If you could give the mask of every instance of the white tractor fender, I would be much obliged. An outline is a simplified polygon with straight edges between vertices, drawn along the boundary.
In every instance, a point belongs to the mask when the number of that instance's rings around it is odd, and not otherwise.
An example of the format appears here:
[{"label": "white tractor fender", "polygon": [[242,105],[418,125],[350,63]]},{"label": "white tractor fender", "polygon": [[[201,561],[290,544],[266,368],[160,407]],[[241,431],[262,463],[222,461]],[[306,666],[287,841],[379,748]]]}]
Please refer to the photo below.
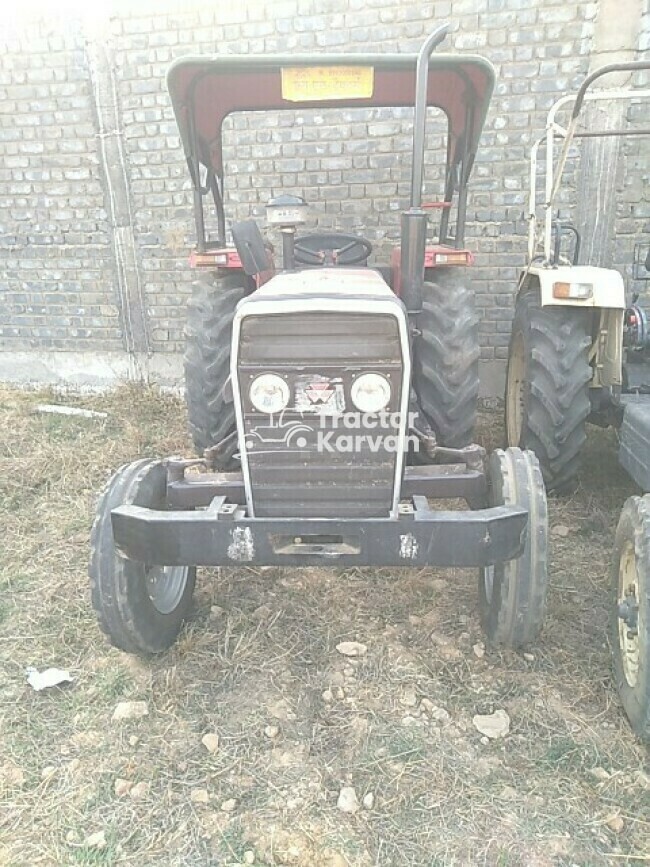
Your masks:
[{"label": "white tractor fender", "polygon": [[[592,266],[568,266],[546,267],[540,264],[534,264],[522,273],[519,282],[518,293],[537,283],[540,289],[541,306],[567,306],[583,308],[609,308],[625,310],[626,306],[624,281],[622,275],[616,270]],[[554,283],[588,284],[592,286],[592,292],[589,298],[556,298],[553,293]]]}]

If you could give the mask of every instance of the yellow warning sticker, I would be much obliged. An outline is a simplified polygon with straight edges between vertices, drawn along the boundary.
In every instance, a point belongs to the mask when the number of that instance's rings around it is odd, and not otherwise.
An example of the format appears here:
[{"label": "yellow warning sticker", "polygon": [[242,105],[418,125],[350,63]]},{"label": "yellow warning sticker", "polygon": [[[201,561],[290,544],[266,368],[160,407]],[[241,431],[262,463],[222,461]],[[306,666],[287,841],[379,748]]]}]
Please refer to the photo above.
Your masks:
[{"label": "yellow warning sticker", "polygon": [[294,67],[282,68],[282,96],[285,100],[295,102],[322,101],[338,99],[359,99],[372,97],[374,88],[374,68],[361,66],[329,66],[327,67]]}]

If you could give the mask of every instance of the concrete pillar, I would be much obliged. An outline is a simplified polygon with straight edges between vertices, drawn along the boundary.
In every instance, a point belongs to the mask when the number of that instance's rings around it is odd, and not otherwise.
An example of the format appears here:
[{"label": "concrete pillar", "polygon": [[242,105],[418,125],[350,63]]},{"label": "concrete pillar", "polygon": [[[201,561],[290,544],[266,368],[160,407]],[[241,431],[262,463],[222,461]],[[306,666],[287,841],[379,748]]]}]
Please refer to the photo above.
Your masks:
[{"label": "concrete pillar", "polygon": [[[581,264],[611,267],[613,258],[617,192],[617,181],[623,168],[620,164],[621,139],[614,137],[582,140],[578,190],[577,225],[582,234]],[[633,61],[636,57],[643,10],[643,0],[600,0],[590,62],[590,73],[607,64]],[[583,110],[583,128],[597,130],[624,128],[629,103],[625,100],[586,105]],[[625,88],[630,84],[630,74],[618,73],[606,76],[594,85],[594,89]]]}]

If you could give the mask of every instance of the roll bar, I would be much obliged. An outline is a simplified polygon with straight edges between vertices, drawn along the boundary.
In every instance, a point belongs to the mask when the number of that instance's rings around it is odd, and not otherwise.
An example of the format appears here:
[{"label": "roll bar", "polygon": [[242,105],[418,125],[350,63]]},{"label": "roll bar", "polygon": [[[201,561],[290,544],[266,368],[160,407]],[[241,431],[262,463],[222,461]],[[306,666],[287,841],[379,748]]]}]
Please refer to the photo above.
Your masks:
[{"label": "roll bar", "polygon": [[[567,95],[556,101],[548,112],[545,134],[532,145],[531,154],[529,208],[529,225],[528,258],[530,264],[535,257],[539,242],[543,241],[543,257],[546,264],[551,263],[552,245],[552,208],[558,192],[571,145],[576,138],[593,138],[640,135],[650,135],[650,128],[628,130],[624,129],[577,131],[578,121],[585,102],[606,101],[637,98],[650,99],[650,89],[622,89],[588,92],[594,82],[606,75],[617,72],[636,72],[650,69],[650,59],[605,65],[587,76],[575,96]],[[544,207],[544,224],[542,237],[537,237],[537,169],[539,148],[546,144],[546,169]],[[566,128],[559,124],[556,119],[558,112],[573,101],[573,106],[570,121]],[[562,139],[563,143],[556,166],[554,162],[554,144],[556,139]]]}]

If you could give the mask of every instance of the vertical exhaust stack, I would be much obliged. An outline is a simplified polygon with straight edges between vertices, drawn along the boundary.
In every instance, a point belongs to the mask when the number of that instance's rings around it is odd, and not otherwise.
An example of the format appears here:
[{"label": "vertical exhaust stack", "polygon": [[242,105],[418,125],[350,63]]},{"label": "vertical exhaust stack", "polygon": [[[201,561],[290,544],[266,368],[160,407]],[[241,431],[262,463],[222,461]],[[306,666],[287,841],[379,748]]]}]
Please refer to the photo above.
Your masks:
[{"label": "vertical exhaust stack", "polygon": [[449,24],[443,24],[430,35],[423,45],[418,55],[416,70],[415,108],[410,202],[409,210],[402,213],[401,222],[401,297],[409,313],[417,313],[421,308],[422,300],[421,296],[424,277],[424,268],[427,222],[427,214],[421,207],[422,193],[429,61],[432,52],[445,38],[449,31]]}]

